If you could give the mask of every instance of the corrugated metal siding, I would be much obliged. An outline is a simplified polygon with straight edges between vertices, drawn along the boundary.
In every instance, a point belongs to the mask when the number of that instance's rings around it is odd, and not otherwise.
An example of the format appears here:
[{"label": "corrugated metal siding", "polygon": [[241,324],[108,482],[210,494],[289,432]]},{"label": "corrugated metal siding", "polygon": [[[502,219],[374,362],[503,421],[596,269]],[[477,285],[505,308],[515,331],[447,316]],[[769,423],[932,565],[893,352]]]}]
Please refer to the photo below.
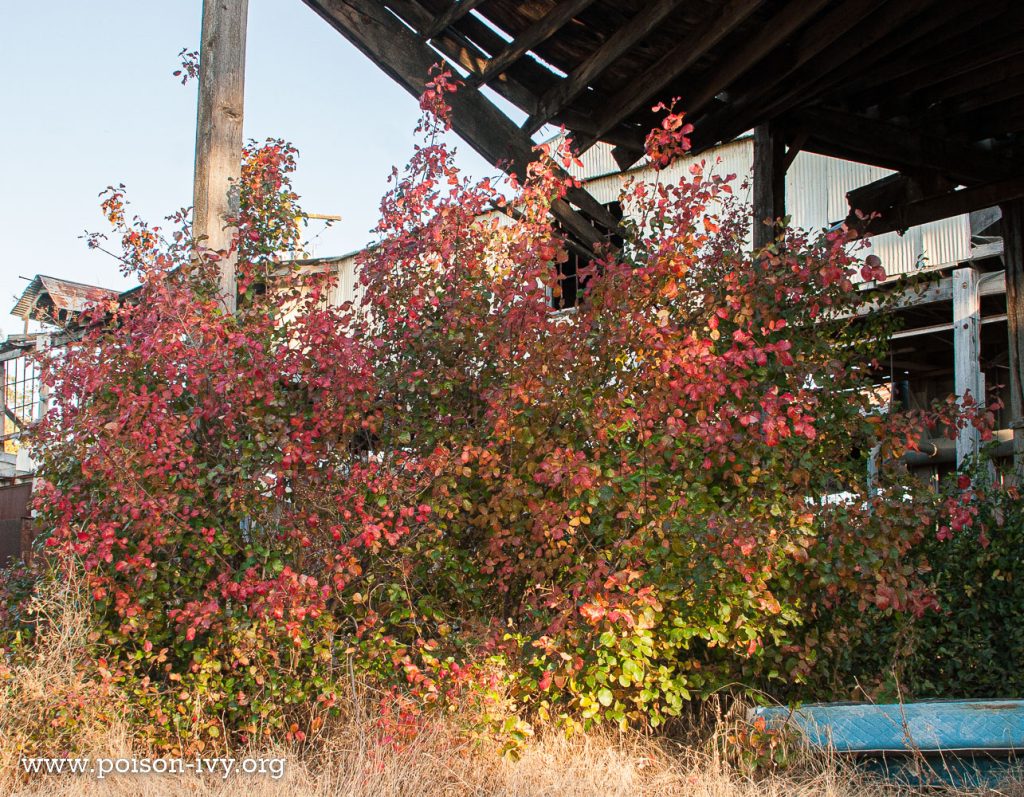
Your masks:
[{"label": "corrugated metal siding", "polygon": [[[894,173],[881,168],[809,153],[800,153],[787,174],[787,203],[794,225],[808,229],[818,229],[844,217],[849,213],[845,193]],[[909,273],[921,267],[935,267],[963,261],[970,257],[970,232],[969,217],[964,215],[909,229],[905,235],[890,233],[872,238],[872,252],[878,255],[890,275]]]},{"label": "corrugated metal siding", "polygon": [[696,163],[704,162],[706,175],[736,175],[734,190],[741,200],[750,200],[749,192],[744,193],[739,186],[750,175],[752,160],[752,148],[749,139],[741,139],[694,157],[681,158],[666,169],[659,175],[651,168],[636,168],[625,174],[618,173],[606,175],[589,181],[586,187],[600,203],[606,204],[618,200],[623,184],[630,178],[648,179],[652,181],[659,178],[662,183],[678,182],[681,178],[690,177],[690,167]]},{"label": "corrugated metal siding", "polygon": [[[885,169],[810,153],[800,153],[787,173],[787,208],[794,226],[810,230],[818,230],[846,217],[848,209],[845,193],[893,173]],[[910,229],[905,235],[890,233],[872,238],[872,251],[879,256],[889,275],[905,274],[922,267],[938,267],[967,260],[971,257],[969,216],[964,215]],[[676,181],[689,174],[689,168],[694,162],[705,161],[707,174],[736,174],[735,191],[740,200],[751,201],[750,189],[743,190],[740,185],[751,178],[753,155],[753,138],[746,137],[708,151],[697,157],[681,159],[660,175],[663,181]],[[590,160],[584,160],[585,171],[576,170],[577,176],[598,175],[586,185],[599,202],[608,203],[616,200],[627,175],[607,172],[614,165],[610,147],[602,145]],[[629,175],[654,180],[656,175],[650,168],[641,167],[632,169]]]},{"label": "corrugated metal siding", "polygon": [[[582,180],[591,180],[606,175],[620,173],[620,168],[612,155],[613,146],[600,141],[584,153],[580,158],[583,166],[571,165],[568,170],[571,175]],[[549,143],[554,147],[561,139],[557,137]]]},{"label": "corrugated metal siding", "polygon": [[328,300],[331,305],[338,306],[350,301],[357,305],[360,293],[360,288],[355,271],[355,254],[340,259],[337,263],[337,280],[328,293]]}]

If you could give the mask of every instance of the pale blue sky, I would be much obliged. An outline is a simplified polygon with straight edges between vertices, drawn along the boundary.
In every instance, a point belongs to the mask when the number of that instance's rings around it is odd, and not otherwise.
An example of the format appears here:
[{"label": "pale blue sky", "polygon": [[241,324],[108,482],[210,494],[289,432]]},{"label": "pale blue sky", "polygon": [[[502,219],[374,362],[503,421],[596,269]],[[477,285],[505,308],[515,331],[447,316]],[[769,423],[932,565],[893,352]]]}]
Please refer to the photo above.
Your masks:
[{"label": "pale blue sky", "polygon": [[[0,319],[4,333],[21,332],[22,321],[7,315],[27,283],[18,277],[42,273],[115,288],[127,286],[111,257],[87,249],[79,237],[84,230],[104,230],[96,195],[109,184],[125,183],[137,212],[154,223],[191,200],[196,84],[182,85],[173,76],[180,48],[198,49],[202,0],[59,0],[45,4],[0,0],[0,28],[6,68],[0,82],[0,151],[5,152],[4,189],[0,195],[0,234],[4,243],[0,271]],[[319,235],[314,255],[344,254],[367,242],[391,165],[404,163],[411,151],[418,108],[414,100],[299,0],[250,0],[247,55],[245,137],[284,136],[301,149],[296,183],[306,211],[343,215],[343,221]],[[466,171],[482,175],[494,172],[464,144],[459,159]]]}]

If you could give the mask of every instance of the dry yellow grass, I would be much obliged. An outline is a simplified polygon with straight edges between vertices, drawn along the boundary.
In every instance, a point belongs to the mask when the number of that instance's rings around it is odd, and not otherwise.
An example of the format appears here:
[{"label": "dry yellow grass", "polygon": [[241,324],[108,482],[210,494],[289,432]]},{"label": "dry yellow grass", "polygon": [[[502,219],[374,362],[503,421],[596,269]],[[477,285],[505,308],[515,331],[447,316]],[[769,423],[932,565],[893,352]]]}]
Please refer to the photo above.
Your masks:
[{"label": "dry yellow grass", "polygon": [[[38,725],[38,707],[69,693],[81,693],[84,685],[77,681],[75,661],[86,628],[71,584],[38,605],[48,629],[47,641],[34,665],[19,670],[0,695],[0,795],[27,797],[153,797],[188,795],[216,797],[362,797],[468,795],[511,797],[594,797],[684,795],[701,797],[883,797],[907,793],[890,784],[873,781],[832,759],[807,760],[792,772],[754,778],[736,771],[721,759],[713,745],[676,746],[671,742],[611,731],[593,732],[570,738],[556,731],[543,732],[524,746],[517,761],[500,755],[496,748],[466,741],[451,721],[437,720],[401,749],[382,741],[371,718],[337,723],[305,748],[250,751],[252,757],[286,759],[284,776],[276,780],[269,775],[142,775],[26,775],[19,764],[21,740],[47,731]],[[54,756],[71,743],[81,756],[131,759],[148,755],[134,745],[125,727],[110,719],[118,713],[117,701],[108,696],[83,707],[76,739],[55,739]],[[1024,791],[1009,788],[987,793],[1024,796]],[[234,753],[239,761],[247,754]]]},{"label": "dry yellow grass", "polygon": [[[424,734],[404,750],[373,746],[359,750],[358,740],[342,733],[323,742],[313,756],[288,750],[266,750],[263,754],[287,758],[285,775],[279,780],[257,775],[207,776],[111,775],[102,780],[89,776],[34,776],[31,780],[9,775],[0,782],[0,793],[25,797],[167,797],[183,795],[218,797],[284,797],[291,794],[315,797],[389,797],[468,795],[512,797],[617,797],[687,795],[702,797],[885,797],[907,793],[891,785],[871,781],[835,763],[827,761],[794,774],[759,778],[744,777],[714,758],[691,751],[672,755],[659,744],[633,736],[594,733],[571,739],[552,733],[529,744],[518,761],[482,753],[458,742],[441,727],[433,734]],[[111,731],[96,754],[129,757],[134,753],[124,736]],[[987,794],[1022,794],[1018,791],[999,790]]]}]

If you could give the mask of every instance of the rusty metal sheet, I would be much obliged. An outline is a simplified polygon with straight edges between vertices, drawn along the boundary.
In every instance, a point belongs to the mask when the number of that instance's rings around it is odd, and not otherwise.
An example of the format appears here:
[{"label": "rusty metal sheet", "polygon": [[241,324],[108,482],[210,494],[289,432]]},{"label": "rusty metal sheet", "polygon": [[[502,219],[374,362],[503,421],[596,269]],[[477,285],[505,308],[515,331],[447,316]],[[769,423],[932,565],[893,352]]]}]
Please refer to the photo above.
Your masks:
[{"label": "rusty metal sheet", "polygon": [[29,511],[28,507],[33,485],[29,482],[22,483],[0,487],[0,520],[19,520],[29,517]]},{"label": "rusty metal sheet", "polygon": [[79,313],[89,306],[113,299],[119,295],[117,291],[44,275],[36,275],[24,292],[13,310],[11,314],[23,318],[34,318],[41,302],[48,305],[45,309],[50,312],[50,302],[54,311],[69,313]]}]

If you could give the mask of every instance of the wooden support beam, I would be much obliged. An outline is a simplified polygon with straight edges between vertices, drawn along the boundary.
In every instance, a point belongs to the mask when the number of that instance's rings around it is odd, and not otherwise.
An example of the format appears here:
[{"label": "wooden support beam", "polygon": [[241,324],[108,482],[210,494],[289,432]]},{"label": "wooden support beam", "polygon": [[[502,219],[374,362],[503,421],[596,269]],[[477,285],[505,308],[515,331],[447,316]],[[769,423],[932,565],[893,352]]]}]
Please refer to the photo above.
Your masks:
[{"label": "wooden support beam", "polygon": [[[852,212],[846,223],[863,234],[875,235],[919,225],[1018,200],[1024,199],[1024,178],[1013,178],[1007,180],[931,196],[918,200],[895,205],[880,211],[881,217],[862,223]],[[868,208],[869,213],[876,208]]]},{"label": "wooden support beam", "polygon": [[[607,102],[607,110],[597,123],[597,132],[578,141],[581,153],[592,146],[603,134],[647,104],[743,21],[761,4],[763,0],[727,0],[706,20],[651,66],[630,81]],[[765,53],[781,39],[774,22],[767,24],[760,35],[753,38],[753,42],[766,41]],[[803,11],[794,15],[793,10],[805,4],[791,4],[779,15],[783,22],[791,22],[790,17],[803,17]],[[828,0],[806,0],[806,6],[815,10]],[[691,107],[691,98],[683,96],[684,108],[689,114]],[[752,48],[748,47],[740,51],[749,55]],[[730,61],[731,68],[735,68],[735,56]],[[711,97],[722,89],[716,87]]]},{"label": "wooden support beam", "polygon": [[802,129],[797,131],[790,141],[786,151],[783,163],[783,171],[787,173],[798,155],[803,149],[805,143],[809,137],[808,131]]},{"label": "wooden support beam", "polygon": [[[872,229],[871,225],[883,222],[885,218],[893,209],[929,198],[943,196],[956,188],[955,184],[931,173],[914,177],[898,172],[847,192],[846,199],[851,210],[846,222],[851,227],[865,232]],[[876,218],[869,218],[876,214]]]},{"label": "wooden support beam", "polygon": [[1015,484],[1024,487],[1024,200],[1019,199],[1001,205],[1003,242],[1004,248],[1003,258],[1006,270],[1006,294],[1009,352],[1009,397],[1010,427],[1013,431],[1013,452]]},{"label": "wooden support beam", "polygon": [[765,123],[755,128],[754,134],[753,191],[753,243],[755,251],[765,248],[775,240],[777,221],[785,216],[785,149],[783,139],[775,125],[771,123]]},{"label": "wooden support beam", "polygon": [[[985,403],[984,375],[980,366],[980,343],[981,309],[977,270],[971,266],[954,270],[952,274],[953,288],[954,391],[961,402],[969,395],[974,402]],[[959,431],[956,441],[956,461],[958,468],[969,458],[977,454],[980,447],[980,433],[971,423]]]},{"label": "wooden support beam", "polygon": [[[238,186],[241,170],[246,32],[248,0],[204,0],[201,39],[199,89],[194,172],[193,233],[203,247],[213,250],[227,250],[231,245],[234,231],[227,227],[227,219],[238,215]],[[221,260],[220,290],[221,300],[227,312],[233,313],[236,307],[236,258],[232,256]]]},{"label": "wooden support beam", "polygon": [[487,83],[500,75],[529,51],[546,40],[596,0],[561,0],[546,14],[527,27],[514,38],[502,52],[496,54],[484,67],[480,73],[469,80],[469,85],[476,86]]},{"label": "wooden support beam", "polygon": [[[888,303],[875,300],[865,302],[859,305],[855,311],[838,315],[842,319],[868,315],[880,312],[888,313],[907,308],[930,306],[951,302],[953,294],[952,277],[943,277],[934,282],[922,285],[909,285],[905,276],[895,280],[887,286],[887,290],[899,291],[898,300],[894,303]],[[979,292],[982,297],[1003,295],[1006,291],[1004,272],[990,272],[979,277]]]},{"label": "wooden support beam", "polygon": [[[423,91],[431,70],[438,59],[437,54],[395,17],[383,10],[375,0],[303,0],[315,11],[412,95],[417,98]],[[470,86],[464,86],[447,98],[451,111],[452,128],[490,163],[501,168],[509,169],[521,178],[525,176],[527,166],[535,157],[532,140],[478,90]],[[591,248],[602,241],[602,236],[584,216],[572,209],[567,201],[553,203],[552,212],[565,228]],[[570,188],[566,198],[591,219],[611,229],[618,229],[618,221],[583,188]]]},{"label": "wooden support beam", "polygon": [[655,0],[648,3],[624,25],[617,30],[561,82],[554,86],[541,98],[538,109],[522,126],[523,130],[531,135],[547,123],[574,100],[613,63],[649,34],[673,11],[682,4],[683,0]]},{"label": "wooden support beam", "polygon": [[448,8],[436,17],[421,33],[424,38],[432,39],[481,4],[484,0],[452,0]]}]

